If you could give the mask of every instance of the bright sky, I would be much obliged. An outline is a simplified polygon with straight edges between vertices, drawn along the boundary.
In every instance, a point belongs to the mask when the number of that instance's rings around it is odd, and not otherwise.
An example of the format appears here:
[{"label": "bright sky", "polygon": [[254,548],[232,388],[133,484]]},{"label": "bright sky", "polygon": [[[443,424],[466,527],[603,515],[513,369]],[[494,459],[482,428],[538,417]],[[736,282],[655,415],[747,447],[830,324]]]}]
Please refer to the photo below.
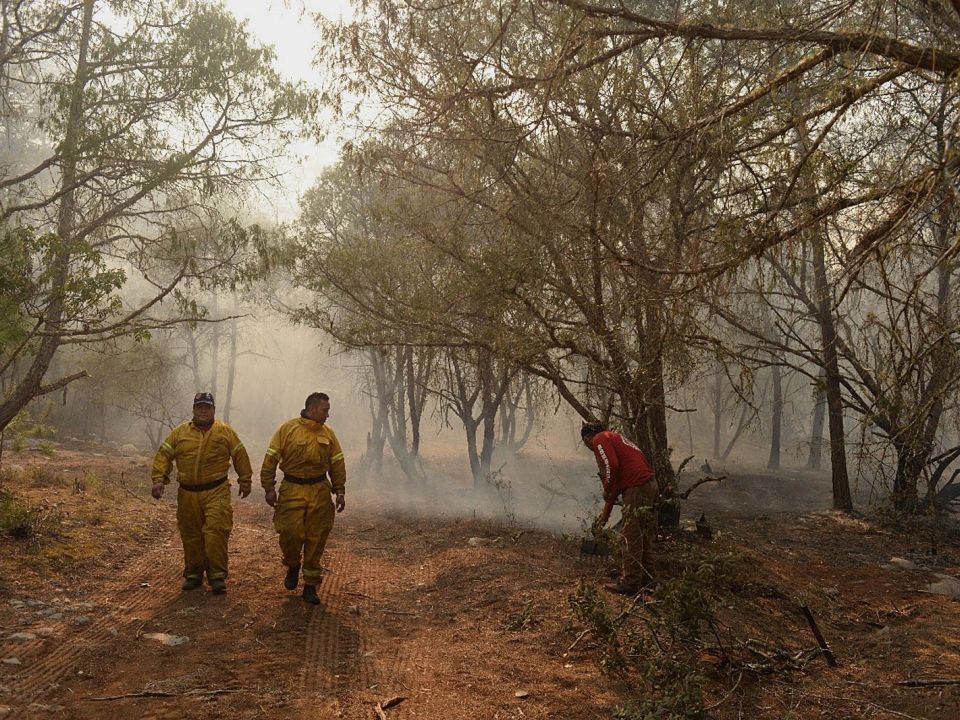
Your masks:
[{"label": "bright sky", "polygon": [[[247,21],[247,28],[263,43],[274,47],[279,71],[291,80],[303,80],[311,84],[317,83],[317,72],[312,66],[318,34],[312,18],[313,14],[318,12],[332,20],[350,20],[350,0],[222,0],[223,4],[238,18]],[[291,147],[292,157],[282,196],[275,200],[274,214],[281,220],[288,220],[296,215],[298,198],[312,183],[323,168],[336,161],[338,134],[333,128],[323,145],[304,142]]]}]

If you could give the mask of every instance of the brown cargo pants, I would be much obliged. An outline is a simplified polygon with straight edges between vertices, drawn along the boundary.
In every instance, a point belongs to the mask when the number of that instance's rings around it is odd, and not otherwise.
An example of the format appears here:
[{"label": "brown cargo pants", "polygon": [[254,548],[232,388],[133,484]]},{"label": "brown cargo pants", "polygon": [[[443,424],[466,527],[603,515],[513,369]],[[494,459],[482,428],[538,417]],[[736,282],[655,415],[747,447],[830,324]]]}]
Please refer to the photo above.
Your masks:
[{"label": "brown cargo pants", "polygon": [[622,572],[620,581],[623,586],[639,588],[653,579],[654,564],[653,547],[655,536],[656,521],[654,506],[659,490],[656,479],[652,478],[648,482],[642,485],[626,489],[623,493],[623,525],[621,533]]}]

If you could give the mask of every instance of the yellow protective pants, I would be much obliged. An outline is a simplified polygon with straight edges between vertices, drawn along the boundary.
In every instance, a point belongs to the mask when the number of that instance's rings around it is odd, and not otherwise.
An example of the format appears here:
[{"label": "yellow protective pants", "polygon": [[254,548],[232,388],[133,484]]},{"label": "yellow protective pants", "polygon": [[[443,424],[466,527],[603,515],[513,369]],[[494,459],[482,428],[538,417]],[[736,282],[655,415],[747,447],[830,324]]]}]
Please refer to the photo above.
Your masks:
[{"label": "yellow protective pants", "polygon": [[177,521],[184,552],[184,578],[200,578],[206,570],[208,579],[226,578],[228,569],[228,540],[233,524],[233,520],[229,482],[225,482],[210,490],[196,492],[179,489],[177,499]]},{"label": "yellow protective pants", "polygon": [[279,540],[284,565],[291,568],[302,564],[304,585],[318,585],[322,578],[321,557],[334,522],[335,510],[331,495],[331,485],[326,481],[311,485],[300,485],[288,482],[281,483],[274,515],[274,525],[279,535]]}]

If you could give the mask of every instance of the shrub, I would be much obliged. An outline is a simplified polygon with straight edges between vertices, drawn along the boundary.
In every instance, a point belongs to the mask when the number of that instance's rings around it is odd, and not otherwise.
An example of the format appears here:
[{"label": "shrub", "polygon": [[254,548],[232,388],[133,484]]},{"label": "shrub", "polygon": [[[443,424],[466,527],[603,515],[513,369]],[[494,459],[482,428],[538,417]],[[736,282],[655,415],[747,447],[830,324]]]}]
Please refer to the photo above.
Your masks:
[{"label": "shrub", "polygon": [[29,505],[5,488],[0,488],[0,532],[18,540],[35,539],[42,535],[56,536],[58,528],[63,519],[63,513],[54,505],[43,502],[35,506]]}]

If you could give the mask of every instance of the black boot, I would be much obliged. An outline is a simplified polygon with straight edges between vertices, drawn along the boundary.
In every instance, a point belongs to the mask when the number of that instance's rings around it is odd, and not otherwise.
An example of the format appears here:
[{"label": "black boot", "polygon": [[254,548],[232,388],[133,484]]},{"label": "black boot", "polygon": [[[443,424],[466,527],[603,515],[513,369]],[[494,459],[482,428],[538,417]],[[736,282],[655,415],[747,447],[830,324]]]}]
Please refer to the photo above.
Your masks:
[{"label": "black boot", "polygon": [[182,591],[190,591],[195,589],[199,587],[202,583],[202,577],[189,576],[185,578],[182,586]]},{"label": "black boot", "polygon": [[215,579],[210,579],[209,582],[211,589],[214,594],[222,594],[226,592],[226,581],[222,578],[217,578]]},{"label": "black boot", "polygon": [[294,566],[288,567],[284,582],[284,586],[287,590],[292,591],[297,587],[299,578],[300,566]]},{"label": "black boot", "polygon": [[315,585],[304,585],[302,596],[305,602],[316,605],[320,604],[320,600],[317,594]]}]

